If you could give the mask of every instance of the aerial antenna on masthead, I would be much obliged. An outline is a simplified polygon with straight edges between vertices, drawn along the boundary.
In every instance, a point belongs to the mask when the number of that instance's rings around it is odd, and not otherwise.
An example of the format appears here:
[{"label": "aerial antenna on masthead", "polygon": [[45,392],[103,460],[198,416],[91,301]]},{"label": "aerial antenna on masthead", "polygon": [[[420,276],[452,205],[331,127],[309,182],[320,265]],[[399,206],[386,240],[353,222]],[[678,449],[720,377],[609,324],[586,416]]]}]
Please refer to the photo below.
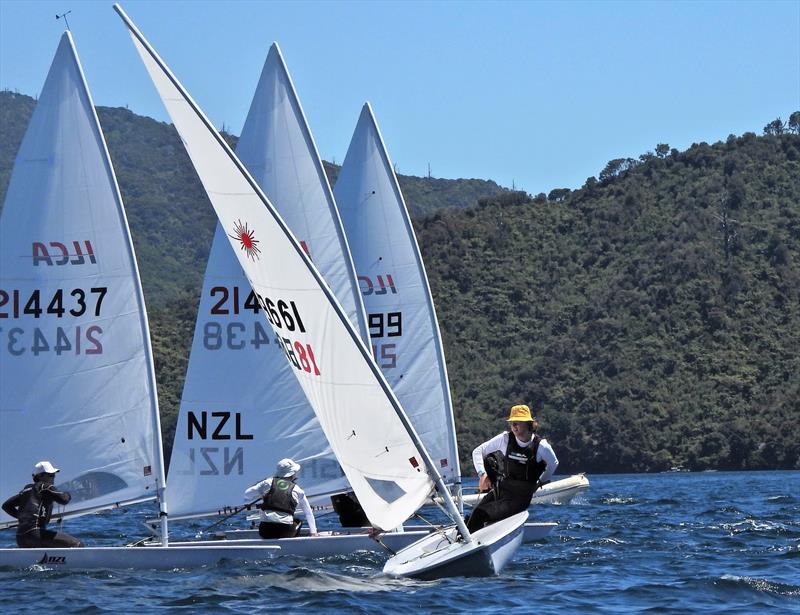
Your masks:
[{"label": "aerial antenna on masthead", "polygon": [[59,15],[57,13],[56,17],[56,21],[62,18],[64,19],[66,26],[67,31],[71,31],[68,24],[67,15],[72,12],[71,11],[71,10],[67,11],[63,14]]}]

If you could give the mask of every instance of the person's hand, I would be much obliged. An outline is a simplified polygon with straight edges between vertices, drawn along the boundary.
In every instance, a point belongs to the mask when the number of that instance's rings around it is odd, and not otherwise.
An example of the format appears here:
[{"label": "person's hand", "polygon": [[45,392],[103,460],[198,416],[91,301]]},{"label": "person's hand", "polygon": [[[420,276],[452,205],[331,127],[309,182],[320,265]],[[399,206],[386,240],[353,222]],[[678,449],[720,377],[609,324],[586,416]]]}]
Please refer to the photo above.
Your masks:
[{"label": "person's hand", "polygon": [[482,493],[487,492],[492,489],[492,484],[487,474],[483,473],[479,478],[478,492]]}]

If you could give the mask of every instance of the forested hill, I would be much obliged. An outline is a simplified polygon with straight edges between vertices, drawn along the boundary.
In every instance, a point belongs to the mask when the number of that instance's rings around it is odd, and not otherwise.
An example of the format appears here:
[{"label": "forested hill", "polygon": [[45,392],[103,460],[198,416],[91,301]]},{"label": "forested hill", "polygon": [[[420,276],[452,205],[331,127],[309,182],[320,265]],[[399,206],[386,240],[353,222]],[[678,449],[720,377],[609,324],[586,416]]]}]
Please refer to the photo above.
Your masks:
[{"label": "forested hill", "polygon": [[564,464],[572,470],[609,471],[663,470],[679,463],[693,469],[800,468],[800,135],[746,135],[711,145],[700,143],[681,153],[660,145],[658,155],[646,154],[639,160],[614,160],[581,190],[551,193],[555,200],[502,198],[465,212],[443,211],[421,222],[418,232],[435,297],[446,347],[461,443],[466,449],[501,429],[499,418],[514,401],[531,402]]},{"label": "forested hill", "polygon": [[[126,109],[98,107],[98,113],[119,182],[138,257],[141,264],[146,298],[150,307],[162,306],[182,290],[199,291],[216,220],[214,213],[175,130],[171,125],[137,115]],[[438,206],[463,208],[476,205],[479,199],[502,193],[504,189],[492,181],[473,179],[450,180],[399,175],[400,184],[412,215],[419,216],[433,212]],[[35,105],[33,97],[0,90],[0,208],[4,200],[12,165]],[[340,167],[326,163],[326,170],[333,181]],[[230,145],[235,146],[237,138],[227,134]]]},{"label": "forested hill", "polygon": [[[401,186],[413,212],[444,336],[465,472],[471,447],[503,428],[503,417],[511,403],[530,402],[542,422],[542,431],[556,447],[564,471],[656,471],[680,464],[693,468],[800,468],[800,138],[796,113],[789,132],[779,121],[768,124],[763,137],[750,133],[711,145],[701,143],[681,153],[663,144],[638,159],[614,159],[579,191],[556,189],[533,198],[481,180],[443,180],[401,177]],[[166,448],[170,449],[203,272],[216,219],[173,128],[123,109],[98,109],[126,204],[149,306]],[[29,97],[0,92],[0,198],[4,198],[10,169],[35,101]]]}]

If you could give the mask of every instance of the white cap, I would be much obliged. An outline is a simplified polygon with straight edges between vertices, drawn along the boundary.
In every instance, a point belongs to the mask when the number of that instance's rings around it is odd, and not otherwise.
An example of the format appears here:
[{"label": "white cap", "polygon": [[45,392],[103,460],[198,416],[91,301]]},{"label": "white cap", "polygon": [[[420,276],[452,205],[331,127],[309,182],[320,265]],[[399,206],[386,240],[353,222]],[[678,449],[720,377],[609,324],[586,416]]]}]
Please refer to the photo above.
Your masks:
[{"label": "white cap", "polygon": [[41,461],[35,464],[33,472],[33,476],[43,473],[54,474],[60,471],[59,469],[54,467],[51,462],[44,460],[46,461]]},{"label": "white cap", "polygon": [[301,467],[298,463],[288,458],[284,458],[278,462],[276,469],[276,476],[282,478],[287,478],[297,474]]}]

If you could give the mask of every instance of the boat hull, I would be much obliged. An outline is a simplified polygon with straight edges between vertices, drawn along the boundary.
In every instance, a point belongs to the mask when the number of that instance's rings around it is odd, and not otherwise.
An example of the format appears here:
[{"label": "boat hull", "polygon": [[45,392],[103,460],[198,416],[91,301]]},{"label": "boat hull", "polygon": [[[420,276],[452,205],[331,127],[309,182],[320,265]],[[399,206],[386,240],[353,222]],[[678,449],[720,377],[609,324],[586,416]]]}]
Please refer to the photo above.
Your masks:
[{"label": "boat hull", "polygon": [[[386,552],[387,548],[397,552],[408,547],[415,542],[430,535],[431,531],[430,527],[417,526],[405,526],[403,532],[389,532],[380,534],[380,543],[369,535],[364,529],[342,530],[335,532],[322,532],[317,538],[306,534],[294,538],[272,539],[261,539],[256,530],[234,530],[219,534],[210,542],[223,541],[227,544],[233,543],[239,545],[267,545],[280,546],[280,556],[323,557],[340,555],[361,551]],[[554,522],[530,522],[523,525],[523,543],[535,542],[545,538],[559,525]],[[181,542],[174,544],[209,544],[209,540],[185,543]]]},{"label": "boat hull", "polygon": [[534,495],[532,499],[532,504],[568,504],[578,495],[589,488],[590,484],[588,478],[582,473],[577,475],[573,475],[561,480],[554,481],[540,488]]},{"label": "boat hull", "polygon": [[10,568],[17,569],[35,566],[58,569],[160,569],[191,568],[212,565],[223,560],[237,560],[258,561],[270,558],[281,548],[271,545],[248,546],[240,545],[210,545],[206,543],[201,545],[179,545],[164,547],[159,546],[150,548],[118,546],[110,547],[60,548],[20,548],[0,549],[0,569]]},{"label": "boat hull", "polygon": [[[365,531],[358,531],[342,533],[324,532],[315,537],[308,535],[291,538],[273,539],[261,539],[256,530],[243,530],[227,532],[213,540],[177,542],[171,544],[192,547],[210,545],[263,546],[278,549],[281,556],[311,557],[312,558],[347,555],[359,551],[370,551],[377,552],[398,551],[431,534],[426,528],[407,532],[392,532],[380,534],[380,543]],[[159,545],[155,542],[154,547]]]},{"label": "boat hull", "polygon": [[[556,481],[550,483],[537,490],[531,500],[531,505],[538,504],[568,504],[578,495],[590,487],[589,479],[583,474],[578,474]],[[482,498],[484,494],[472,494],[463,496],[464,504],[470,506],[475,506]]]},{"label": "boat hull", "polygon": [[473,533],[471,543],[454,542],[457,532],[456,527],[451,527],[443,532],[435,532],[404,549],[388,560],[384,568],[385,574],[428,580],[457,576],[474,577],[492,576],[500,573],[522,543],[524,531],[523,526],[529,514],[525,511],[486,527]]},{"label": "boat hull", "polygon": [[523,527],[523,544],[535,542],[546,538],[559,524],[555,522],[533,522],[529,523],[525,523]]}]

